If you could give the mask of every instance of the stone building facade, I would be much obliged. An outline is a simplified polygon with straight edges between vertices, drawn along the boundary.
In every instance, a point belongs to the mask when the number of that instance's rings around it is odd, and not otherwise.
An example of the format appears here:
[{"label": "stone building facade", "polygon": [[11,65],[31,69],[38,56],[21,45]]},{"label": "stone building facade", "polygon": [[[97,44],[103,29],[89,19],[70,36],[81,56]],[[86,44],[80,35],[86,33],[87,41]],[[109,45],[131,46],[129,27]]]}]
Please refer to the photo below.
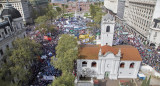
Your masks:
[{"label": "stone building facade", "polygon": [[24,25],[23,19],[19,11],[14,8],[11,4],[7,3],[3,9],[1,13],[1,17],[0,17],[2,20],[2,22],[0,22],[0,59],[2,59],[2,57],[3,57],[6,50],[7,49],[12,48],[12,44],[13,40],[15,40],[17,38],[22,38],[26,37],[26,31]]},{"label": "stone building facade", "polygon": [[[22,16],[24,22],[25,21],[27,23],[32,23],[32,20],[30,12],[31,14],[30,10],[31,10],[29,7],[29,1],[27,0],[8,0],[9,2],[11,4],[12,4],[13,7],[19,11]],[[6,2],[7,0],[3,0],[1,0],[0,3],[1,6],[2,4],[3,8],[4,8],[6,4]]]},{"label": "stone building facade", "polygon": [[125,8],[125,12],[124,14],[125,18],[124,16],[126,23],[126,28],[130,30],[130,32],[131,32],[136,36],[137,36],[143,41],[147,41],[147,36],[149,35],[149,31],[151,24],[154,11],[155,10],[156,0],[127,0],[125,4],[126,5]]}]

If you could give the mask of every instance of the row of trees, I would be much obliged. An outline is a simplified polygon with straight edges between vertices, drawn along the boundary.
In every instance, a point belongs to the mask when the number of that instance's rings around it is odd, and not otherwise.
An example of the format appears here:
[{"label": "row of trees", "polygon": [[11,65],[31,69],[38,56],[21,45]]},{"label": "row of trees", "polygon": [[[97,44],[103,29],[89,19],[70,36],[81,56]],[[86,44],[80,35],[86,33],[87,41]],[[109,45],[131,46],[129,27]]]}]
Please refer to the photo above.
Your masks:
[{"label": "row of trees", "polygon": [[52,86],[74,86],[74,78],[75,78],[73,74],[72,73],[74,69],[74,62],[78,57],[78,47],[77,40],[72,36],[66,34],[62,34],[64,35],[61,35],[60,40],[59,39],[58,44],[56,48],[56,60],[52,60],[52,63],[54,66],[55,67],[61,70],[62,70],[62,76],[57,78],[53,81]]},{"label": "row of trees", "polygon": [[58,15],[59,16],[62,12],[62,11],[60,7],[56,7],[56,9],[53,9],[53,5],[50,5],[50,3],[46,9],[46,14],[42,15],[44,16],[39,16],[36,20],[35,18],[36,28],[36,29],[44,33],[50,32],[54,32],[56,29],[55,30],[56,26],[52,24],[52,21],[56,19]]},{"label": "row of trees", "polygon": [[1,85],[4,86],[16,86],[27,85],[29,83],[29,79],[31,79],[32,73],[32,69],[30,68],[34,65],[34,61],[35,63],[37,59],[36,57],[40,55],[43,52],[39,49],[41,48],[40,44],[36,43],[35,41],[28,39],[30,38],[19,39],[20,38],[16,39],[13,43],[13,48],[8,49],[5,54],[5,55],[2,60],[1,63],[0,76],[1,80],[0,81],[1,81]]},{"label": "row of trees", "polygon": [[[102,17],[105,13],[102,12],[102,8],[98,5],[92,5],[91,3],[90,8],[90,13],[91,17],[93,20],[93,22],[89,22],[88,21],[87,26],[91,28],[88,28],[92,31],[97,30],[95,29],[100,29],[101,21]],[[93,31],[93,33],[94,33],[94,32]]]}]

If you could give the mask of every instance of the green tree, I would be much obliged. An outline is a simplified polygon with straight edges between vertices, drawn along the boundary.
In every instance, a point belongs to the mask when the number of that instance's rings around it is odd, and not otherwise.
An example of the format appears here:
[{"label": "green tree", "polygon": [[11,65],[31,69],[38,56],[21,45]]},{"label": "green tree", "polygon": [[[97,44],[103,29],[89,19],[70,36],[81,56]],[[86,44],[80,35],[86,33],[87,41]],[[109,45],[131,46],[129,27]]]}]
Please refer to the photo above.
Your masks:
[{"label": "green tree", "polygon": [[31,71],[30,70],[32,65],[35,64],[32,62],[37,60],[36,56],[40,55],[41,53],[40,46],[41,45],[35,42],[35,41],[28,39],[30,38],[25,38],[23,39],[16,39],[13,43],[13,48],[8,51],[5,55],[3,59],[4,59],[4,63],[3,63],[0,71],[0,75],[1,79],[7,82],[10,82],[15,79],[13,78],[17,78],[17,79],[15,83],[17,85],[23,85],[27,84],[29,79],[31,75]]},{"label": "green tree", "polygon": [[62,4],[63,13],[64,15],[65,4]]},{"label": "green tree", "polygon": [[75,77],[70,73],[64,71],[62,75],[62,76],[59,77],[54,80],[51,86],[74,86],[74,79]]},{"label": "green tree", "polygon": [[65,5],[65,8],[68,8],[68,5]]},{"label": "green tree", "polygon": [[145,86],[150,86],[151,74],[147,82],[147,85]]},{"label": "green tree", "polygon": [[60,41],[59,39],[58,44],[56,48],[56,56],[57,60],[52,62],[53,65],[57,68],[63,71],[72,72],[74,63],[74,60],[76,60],[78,56],[78,49],[77,40],[72,36],[65,34],[64,34],[60,37]]},{"label": "green tree", "polygon": [[103,13],[101,7],[100,7],[97,5],[92,5],[91,3],[90,8],[90,13],[92,17],[92,19],[95,21],[87,23],[87,25],[90,29],[90,31],[91,31],[93,35],[97,34],[93,32],[97,29],[100,29],[102,17],[105,13]]},{"label": "green tree", "polygon": [[48,19],[48,17],[44,15],[45,16],[40,16],[36,19],[35,20],[36,23],[38,24],[45,23]]},{"label": "green tree", "polygon": [[62,10],[60,7],[56,7],[56,12],[57,10],[58,14],[60,14]]},{"label": "green tree", "polygon": [[93,19],[96,14],[95,6],[91,4],[90,6],[90,10],[89,10],[92,17]]},{"label": "green tree", "polygon": [[47,10],[46,16],[51,20],[51,22],[52,24],[52,20],[56,18],[57,16],[57,11],[53,9],[53,6],[52,5],[48,5]]},{"label": "green tree", "polygon": [[145,81],[144,79],[141,85],[142,86],[149,86],[150,85],[151,75],[150,76],[148,80],[146,76]]}]

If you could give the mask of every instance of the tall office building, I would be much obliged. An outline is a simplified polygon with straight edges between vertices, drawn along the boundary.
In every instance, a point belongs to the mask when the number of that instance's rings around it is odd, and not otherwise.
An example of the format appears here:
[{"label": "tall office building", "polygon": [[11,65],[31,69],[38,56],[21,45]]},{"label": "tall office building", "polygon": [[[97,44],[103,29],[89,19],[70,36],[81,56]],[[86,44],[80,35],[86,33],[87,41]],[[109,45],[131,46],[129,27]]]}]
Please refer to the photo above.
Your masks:
[{"label": "tall office building", "polygon": [[[8,0],[11,5],[16,9],[19,11],[22,16],[24,22],[25,21],[27,23],[33,22],[32,21],[32,17],[31,19],[30,11],[28,3],[28,0]],[[2,6],[4,8],[6,4],[7,0],[1,0],[0,2],[0,6]]]},{"label": "tall office building", "polygon": [[136,36],[137,36],[144,42],[148,41],[147,40],[147,36],[149,35],[149,32],[153,16],[154,10],[155,10],[156,0],[126,0],[125,7],[124,18],[126,21],[126,28],[130,30],[130,32],[131,32]]}]

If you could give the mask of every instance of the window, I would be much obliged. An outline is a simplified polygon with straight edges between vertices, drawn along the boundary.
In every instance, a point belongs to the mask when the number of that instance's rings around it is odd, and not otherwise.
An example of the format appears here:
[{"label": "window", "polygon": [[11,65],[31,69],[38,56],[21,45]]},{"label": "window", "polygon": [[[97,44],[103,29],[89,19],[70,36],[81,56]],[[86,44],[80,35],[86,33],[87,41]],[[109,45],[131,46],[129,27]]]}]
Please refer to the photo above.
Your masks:
[{"label": "window", "polygon": [[4,30],[4,31],[6,35],[8,34],[7,29],[6,27]]},{"label": "window", "polygon": [[106,32],[110,32],[110,26],[108,26],[107,25]]},{"label": "window", "polygon": [[155,32],[154,37],[157,37],[157,32]]},{"label": "window", "polygon": [[1,56],[4,54],[2,48],[0,51]]},{"label": "window", "polygon": [[87,67],[87,62],[85,61],[82,62],[82,67]]},{"label": "window", "polygon": [[125,64],[126,63],[121,63],[120,66],[120,68],[124,68]]},{"label": "window", "polygon": [[9,50],[9,45],[6,45],[6,49]]},{"label": "window", "polygon": [[134,68],[134,63],[131,63],[130,66],[130,68]]},{"label": "window", "polygon": [[96,67],[96,62],[92,62],[91,67]]}]

